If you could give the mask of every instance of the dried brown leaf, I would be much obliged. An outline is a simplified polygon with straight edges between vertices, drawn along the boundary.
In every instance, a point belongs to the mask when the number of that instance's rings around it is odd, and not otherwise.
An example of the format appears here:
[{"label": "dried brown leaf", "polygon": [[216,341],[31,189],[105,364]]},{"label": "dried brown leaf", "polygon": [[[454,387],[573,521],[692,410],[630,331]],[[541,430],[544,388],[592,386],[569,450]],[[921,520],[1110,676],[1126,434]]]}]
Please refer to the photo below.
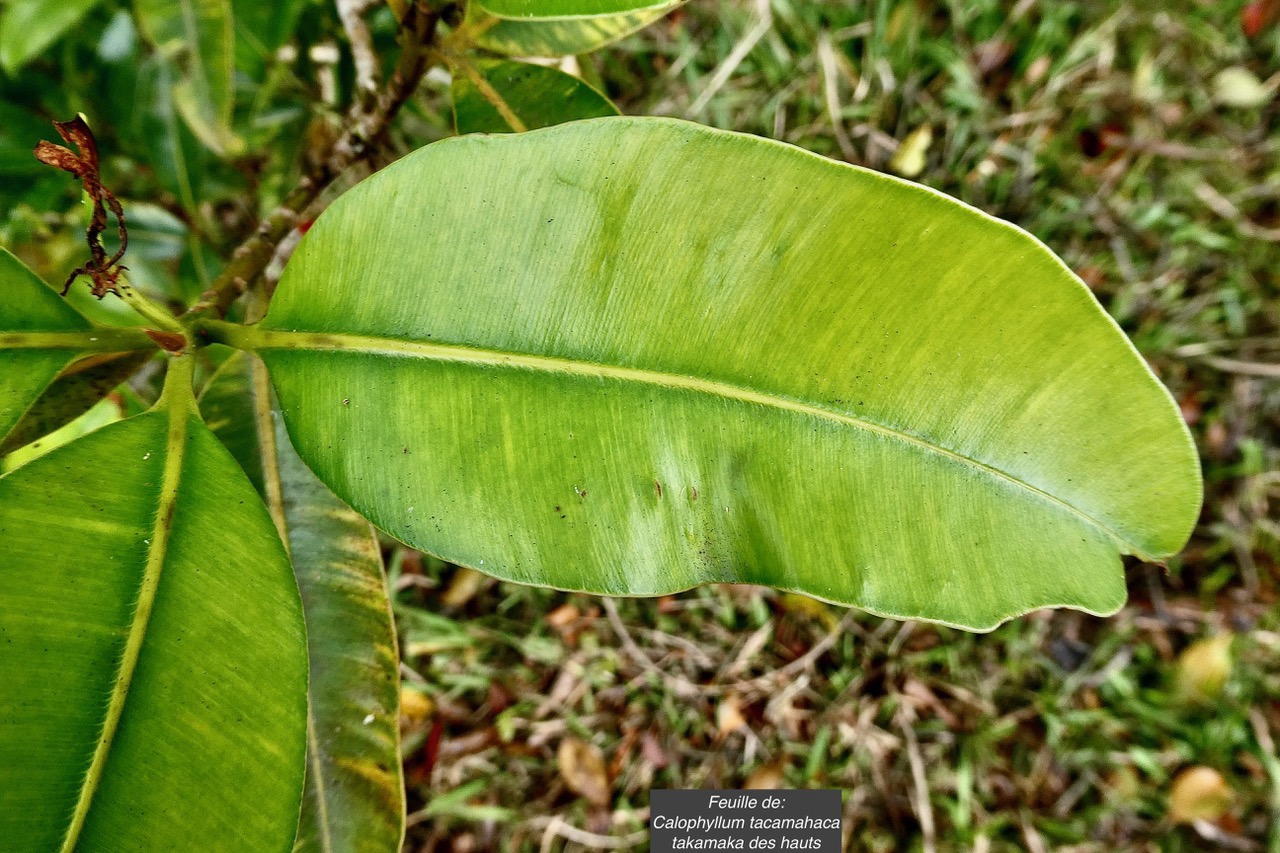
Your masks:
[{"label": "dried brown leaf", "polygon": [[557,759],[559,772],[569,789],[585,798],[594,805],[601,807],[607,806],[611,799],[611,790],[602,753],[593,745],[574,737],[565,737],[560,743],[557,753]]},{"label": "dried brown leaf", "polygon": [[1174,823],[1189,823],[1199,820],[1217,821],[1226,814],[1232,802],[1232,792],[1227,782],[1217,770],[1203,766],[1195,766],[1185,770],[1176,777],[1170,790],[1168,816]]},{"label": "dried brown leaf", "polygon": [[[128,237],[123,209],[116,197],[102,185],[99,172],[99,156],[94,137],[83,116],[79,115],[70,121],[52,123],[65,142],[76,147],[78,154],[69,149],[43,140],[35,147],[34,156],[41,162],[72,174],[80,180],[92,204],[91,220],[85,234],[91,257],[87,263],[70,274],[62,291],[64,296],[79,275],[87,275],[92,281],[92,293],[101,300],[109,292],[119,295],[117,284],[120,274],[125,268],[117,265],[128,247]],[[116,217],[120,245],[116,252],[108,258],[100,236],[107,229],[107,210]]]},{"label": "dried brown leaf", "polygon": [[769,789],[776,789],[784,787],[785,759],[781,755],[774,760],[757,768],[748,776],[743,785],[744,789],[752,790]]},{"label": "dried brown leaf", "polygon": [[725,696],[717,706],[716,715],[716,722],[718,731],[721,737],[726,736],[740,730],[746,726],[747,722],[741,711],[741,698],[732,693]]},{"label": "dried brown leaf", "polygon": [[455,572],[448,586],[441,597],[442,603],[449,607],[462,607],[474,597],[484,586],[488,578],[484,575],[472,569],[459,567]]},{"label": "dried brown leaf", "polygon": [[582,616],[579,608],[572,604],[563,604],[552,610],[547,616],[547,622],[556,630],[563,633]]}]

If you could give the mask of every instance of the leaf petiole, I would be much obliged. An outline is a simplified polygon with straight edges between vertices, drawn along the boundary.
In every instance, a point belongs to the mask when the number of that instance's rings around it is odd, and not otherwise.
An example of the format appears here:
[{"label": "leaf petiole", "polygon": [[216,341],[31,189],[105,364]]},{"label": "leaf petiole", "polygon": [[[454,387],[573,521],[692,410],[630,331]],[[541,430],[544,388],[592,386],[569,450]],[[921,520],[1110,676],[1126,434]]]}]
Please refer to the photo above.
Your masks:
[{"label": "leaf petiole", "polygon": [[142,329],[125,327],[113,328],[95,327],[83,330],[59,331],[26,330],[20,331],[0,331],[0,349],[71,349],[86,353],[103,352],[110,353],[153,349],[157,342]]},{"label": "leaf petiole", "polygon": [[117,282],[117,286],[120,297],[138,314],[161,330],[181,335],[185,338],[188,332],[175,316],[134,288],[122,275]]},{"label": "leaf petiole", "polygon": [[260,343],[260,336],[254,327],[230,322],[199,317],[192,326],[192,330],[200,344],[220,343],[240,350],[253,351]]}]

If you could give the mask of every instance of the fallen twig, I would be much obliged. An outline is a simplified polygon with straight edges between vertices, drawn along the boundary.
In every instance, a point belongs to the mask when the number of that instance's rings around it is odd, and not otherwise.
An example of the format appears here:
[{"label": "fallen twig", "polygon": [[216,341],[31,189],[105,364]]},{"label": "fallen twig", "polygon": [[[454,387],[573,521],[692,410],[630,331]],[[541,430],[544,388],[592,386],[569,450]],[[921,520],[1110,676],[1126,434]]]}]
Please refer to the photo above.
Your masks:
[{"label": "fallen twig", "polygon": [[834,628],[800,657],[773,671],[748,679],[725,683],[698,684],[681,677],[670,674],[657,667],[634,641],[618,613],[616,605],[612,599],[606,597],[602,599],[607,616],[625,651],[644,670],[658,676],[680,695],[718,695],[728,692],[744,693],[771,688],[778,679],[785,678],[808,669],[841,637],[853,620],[854,611],[849,610]]},{"label": "fallen twig", "polygon": [[542,837],[541,850],[548,851],[552,849],[552,845],[557,837],[571,841],[593,849],[629,849],[646,843],[649,838],[649,830],[640,830],[624,836],[606,836],[580,829],[568,823],[558,815],[548,819]]},{"label": "fallen twig", "polygon": [[1202,363],[1220,371],[1242,375],[1270,378],[1280,378],[1280,364],[1247,361],[1217,356],[1208,356],[1201,359]]}]

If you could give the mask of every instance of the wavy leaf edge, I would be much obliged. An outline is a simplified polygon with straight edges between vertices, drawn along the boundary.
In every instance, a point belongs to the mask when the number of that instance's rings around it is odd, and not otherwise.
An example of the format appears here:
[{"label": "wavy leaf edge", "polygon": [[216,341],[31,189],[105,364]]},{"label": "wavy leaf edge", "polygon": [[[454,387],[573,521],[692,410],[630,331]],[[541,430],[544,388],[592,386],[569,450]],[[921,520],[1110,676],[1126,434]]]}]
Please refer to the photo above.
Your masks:
[{"label": "wavy leaf edge", "polygon": [[[828,169],[856,172],[866,179],[925,194],[945,204],[978,214],[984,222],[1014,233],[1042,256],[1047,256],[1074,283],[1078,297],[1097,318],[1101,318],[1142,368],[1144,380],[1159,389],[1168,416],[1182,423],[1177,404],[1117,321],[1105,311],[1080,278],[1036,236],[1018,226],[933,188],[859,166],[836,161],[783,142],[749,134],[715,129],[678,119],[611,117],[571,122],[518,135],[571,133],[573,127],[595,122],[623,122],[673,125],[701,132],[750,140],[752,144],[772,147],[788,156],[819,161]],[[216,339],[252,351],[280,348],[390,351],[403,356],[408,349],[420,349],[446,361],[478,361],[511,365],[524,362],[524,367],[563,361],[575,372],[639,373],[644,371],[613,365],[595,365],[538,355],[411,340],[269,328],[267,324],[235,328],[211,322],[206,328]],[[893,435],[943,455],[956,457],[1021,485],[1043,497],[1063,505],[1105,534],[1121,554],[1131,554],[1148,561],[1177,552],[1148,553],[1069,503],[992,466],[867,419],[853,425]],[[1101,616],[1113,615],[1124,603],[1123,583],[1119,598],[1108,608],[1092,608],[1069,602],[1039,603],[1008,614],[989,624],[974,625],[886,610],[858,603],[851,605],[878,616],[924,621],[972,631],[987,632],[1010,620],[1042,608],[1063,607]],[[1203,480],[1194,443],[1184,427],[1180,432],[1181,450],[1196,485],[1197,509],[1202,498]],[[443,140],[430,147],[483,138],[488,145],[503,145],[517,136],[472,135]],[[582,587],[533,582],[535,586],[629,597],[633,594]],[[637,593],[633,597],[669,594],[705,585],[705,581]],[[780,590],[799,592],[838,605],[849,606],[852,602],[823,597],[809,590],[771,583]],[[358,507],[366,516],[385,529],[384,513]],[[383,171],[390,174],[423,153],[423,148]],[[720,385],[714,381],[689,377],[677,378],[692,385]],[[1182,541],[1189,537],[1197,515],[1190,513]],[[466,565],[480,571],[502,578],[492,567]],[[305,446],[286,418],[295,445]],[[801,401],[787,401],[786,409],[798,405],[818,409]],[[412,546],[433,553],[423,542]],[[823,412],[852,423],[840,413]],[[432,554],[448,560],[448,555]]]}]

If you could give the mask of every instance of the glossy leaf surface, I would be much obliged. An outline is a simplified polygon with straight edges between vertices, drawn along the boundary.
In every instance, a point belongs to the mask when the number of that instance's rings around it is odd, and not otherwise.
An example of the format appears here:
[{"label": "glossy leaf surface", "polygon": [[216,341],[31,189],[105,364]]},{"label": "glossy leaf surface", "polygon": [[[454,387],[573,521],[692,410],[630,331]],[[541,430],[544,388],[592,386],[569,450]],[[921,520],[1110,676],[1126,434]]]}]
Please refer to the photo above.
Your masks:
[{"label": "glossy leaf surface", "polygon": [[669,120],[618,118],[580,122],[526,134],[462,137],[431,145],[354,188],[320,218],[293,257],[261,328],[225,334],[267,359],[295,446],[310,466],[341,498],[394,536],[455,563],[521,582],[615,594],[658,594],[712,581],[761,582],[888,614],[982,629],[1032,608],[1062,605],[1108,614],[1124,601],[1121,553],[1158,557],[1179,550],[1196,520],[1201,490],[1195,451],[1170,396],[1079,280],[1028,234],[921,186],[823,159],[783,144]]},{"label": "glossy leaf surface", "polygon": [[503,133],[536,129],[575,120],[617,115],[619,111],[606,97],[581,80],[557,69],[530,63],[500,60],[477,59],[454,71],[452,90],[455,125],[458,133]]},{"label": "glossy leaf surface", "polygon": [[[28,410],[61,371],[84,353],[95,351],[121,351],[154,346],[141,331],[98,329],[10,253],[0,248],[0,411],[0,443],[13,431]],[[71,417],[87,409],[87,404]]]},{"label": "glossy leaf surface", "polygon": [[40,394],[77,353],[72,341],[69,345],[41,347],[10,348],[14,342],[3,339],[4,332],[88,332],[89,322],[65,302],[17,259],[6,251],[0,249],[0,290],[5,296],[0,302],[0,437],[9,433]]},{"label": "glossy leaf surface", "polygon": [[201,408],[210,426],[254,480],[283,530],[301,592],[308,629],[310,668],[310,713],[306,791],[295,851],[393,851],[400,848],[405,816],[402,770],[399,752],[399,657],[378,542],[370,524],[337,499],[298,459],[272,406],[263,366],[239,353],[222,366],[201,395]]},{"label": "glossy leaf surface", "polygon": [[0,828],[6,851],[235,850],[286,851],[292,847],[302,793],[305,757],[307,660],[301,605],[289,564],[266,510],[231,457],[195,415],[190,397],[172,397],[149,413],[104,427],[0,478],[0,647],[0,790],[5,791]]},{"label": "glossy leaf surface", "polygon": [[604,0],[585,6],[570,1],[545,3],[507,0],[503,2],[467,4],[467,25],[475,34],[475,43],[486,49],[512,56],[560,56],[590,52],[639,30],[666,15],[684,1],[654,3],[629,0]]}]

